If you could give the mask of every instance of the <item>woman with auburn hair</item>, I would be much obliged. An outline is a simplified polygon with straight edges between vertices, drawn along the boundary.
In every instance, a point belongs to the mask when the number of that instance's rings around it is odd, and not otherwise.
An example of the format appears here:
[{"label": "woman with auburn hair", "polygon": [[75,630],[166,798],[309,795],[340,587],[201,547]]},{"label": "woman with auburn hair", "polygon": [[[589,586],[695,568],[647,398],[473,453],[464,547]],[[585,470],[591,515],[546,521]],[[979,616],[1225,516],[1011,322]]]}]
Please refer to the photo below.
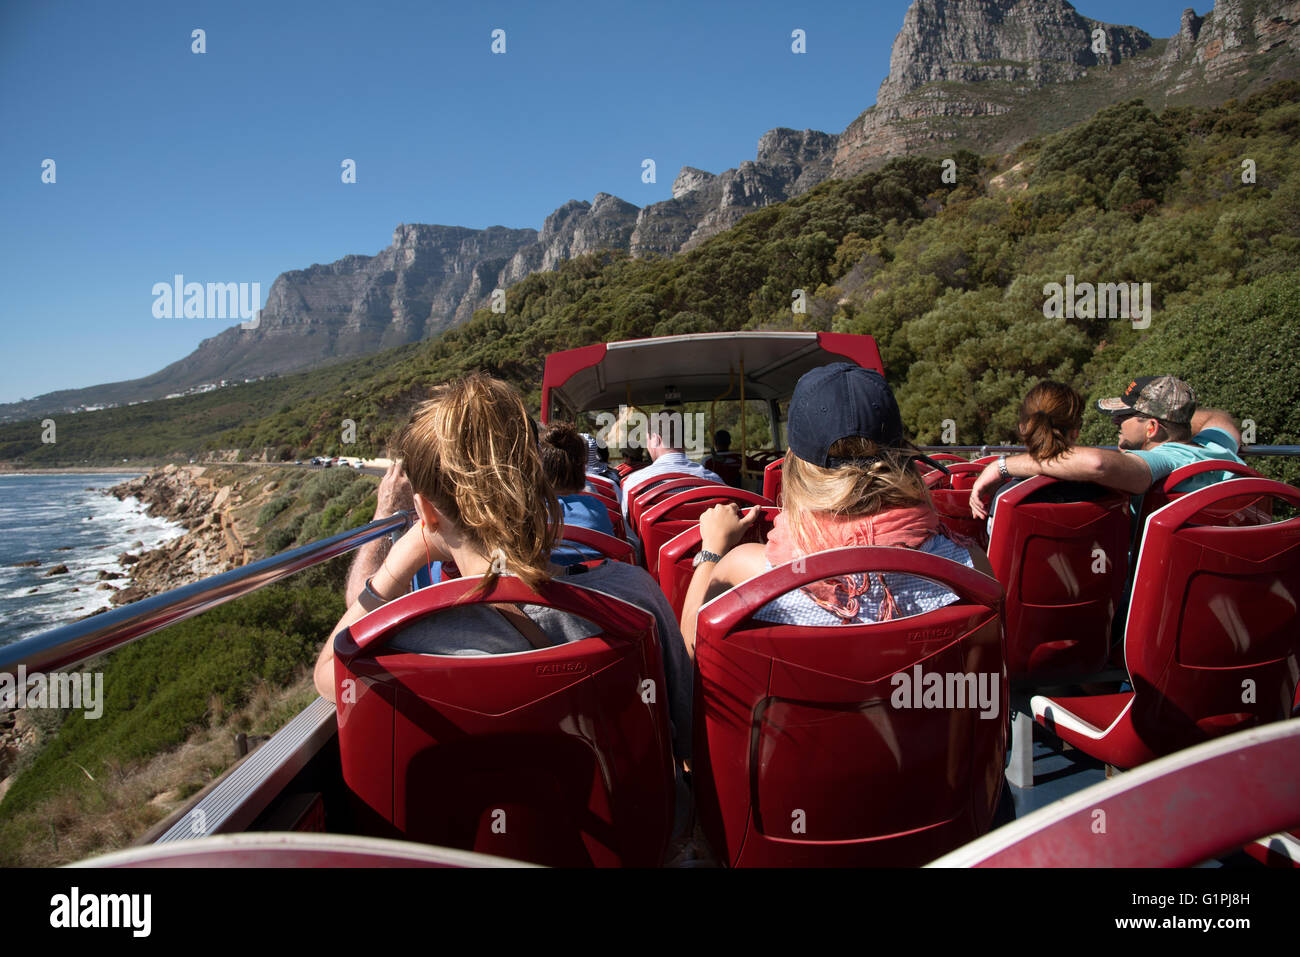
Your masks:
[{"label": "woman with auburn hair", "polygon": [[[758,514],[756,506],[742,517],[734,504],[715,506],[701,516],[702,551],[683,606],[682,631],[693,655],[698,608],[725,591],[772,568],[810,554],[838,547],[877,545],[909,547],[947,558],[992,575],[986,555],[975,545],[958,544],[945,534],[914,459],[926,459],[904,443],[900,415],[891,391],[879,373],[843,362],[807,372],[798,382],[788,410],[789,449],[785,458],[782,494],[783,507],[765,544],[737,544]],[[764,620],[804,625],[862,624],[921,614],[955,601],[957,596],[939,584],[910,575],[865,573],[809,584],[766,605],[755,616]]]},{"label": "woman with auburn hair", "polygon": [[[662,652],[675,751],[679,758],[689,758],[691,735],[691,665],[669,604],[643,568],[609,561],[590,569],[578,565],[567,571],[549,560],[559,534],[563,510],[544,472],[534,426],[519,394],[505,382],[477,373],[435,388],[432,397],[418,407],[395,444],[411,486],[419,522],[399,539],[336,626],[321,651],[315,670],[316,689],[326,699],[335,700],[333,653],[335,636],[366,614],[407,592],[416,571],[435,561],[453,563],[463,576],[483,575],[475,595],[490,591],[501,574],[512,574],[534,589],[556,578],[628,601],[655,616]],[[388,642],[394,650],[441,655],[472,655],[521,652],[586,638],[597,631],[582,618],[537,605],[479,604],[454,609],[412,623]]]},{"label": "woman with auburn hair", "polygon": [[[1049,462],[1062,456],[1076,445],[1081,428],[1084,400],[1074,389],[1060,382],[1043,379],[1029,391],[1022,402],[1018,416],[1018,430],[1026,446],[1027,454],[1037,462]],[[1060,481],[1045,492],[1043,500],[1065,502],[1093,500],[1104,491],[1091,483]],[[970,503],[974,517],[986,517],[990,533],[997,496],[1026,479],[1008,477],[993,494],[993,499],[986,508],[982,498],[973,491]]]}]

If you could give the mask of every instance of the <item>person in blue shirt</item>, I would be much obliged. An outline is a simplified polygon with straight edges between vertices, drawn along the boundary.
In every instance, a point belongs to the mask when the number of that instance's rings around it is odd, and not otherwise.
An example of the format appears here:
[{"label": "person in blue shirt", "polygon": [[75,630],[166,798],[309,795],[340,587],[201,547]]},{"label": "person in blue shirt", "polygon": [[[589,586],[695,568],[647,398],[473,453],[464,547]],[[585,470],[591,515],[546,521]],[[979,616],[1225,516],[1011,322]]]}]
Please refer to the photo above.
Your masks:
[{"label": "person in blue shirt", "polygon": [[[1118,450],[1076,446],[1055,458],[1041,462],[1026,454],[1004,456],[987,466],[972,488],[970,501],[973,515],[986,518],[993,491],[1006,480],[1044,474],[1060,479],[1091,482],[1131,493],[1134,515],[1140,508],[1142,495],[1180,466],[1211,458],[1240,463],[1241,434],[1230,414],[1216,409],[1198,409],[1192,387],[1173,376],[1150,376],[1133,378],[1122,396],[1098,400],[1098,409],[1111,416],[1119,432]],[[1192,491],[1228,478],[1230,473],[1214,471],[1194,476],[1179,485],[1174,492]]]},{"label": "person in blue shirt", "polygon": [[[542,436],[540,446],[543,470],[561,504],[564,524],[592,529],[613,536],[615,531],[608,513],[595,496],[582,494],[586,481],[587,446],[582,436],[572,425],[564,423],[551,425]],[[552,561],[561,566],[599,559],[603,557],[589,547],[571,543],[557,544],[552,554]]]}]

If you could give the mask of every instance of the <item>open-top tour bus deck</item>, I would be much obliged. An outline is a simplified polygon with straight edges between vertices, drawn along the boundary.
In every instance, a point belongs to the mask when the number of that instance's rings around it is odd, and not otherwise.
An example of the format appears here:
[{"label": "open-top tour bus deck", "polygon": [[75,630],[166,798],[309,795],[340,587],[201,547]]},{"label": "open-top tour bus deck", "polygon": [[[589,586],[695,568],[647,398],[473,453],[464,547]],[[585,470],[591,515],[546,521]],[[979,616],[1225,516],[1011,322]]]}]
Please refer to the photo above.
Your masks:
[{"label": "open-top tour bus deck", "polygon": [[[1185,469],[1153,492],[1130,569],[1128,497],[1102,491],[1085,501],[1060,501],[1042,476],[1003,493],[990,530],[961,509],[979,468],[950,453],[925,479],[948,531],[986,546],[998,580],[938,557],[898,547],[838,549],[779,567],[722,595],[701,609],[696,644],[693,747],[688,775],[676,775],[655,619],[637,606],[565,580],[533,593],[509,575],[477,599],[472,578],[441,581],[386,604],[340,635],[335,646],[339,707],[320,698],[129,849],[87,863],[120,866],[468,866],[528,862],[567,866],[854,866],[1193,865],[1212,860],[1290,865],[1300,861],[1300,698],[1300,491],[1251,473],[1180,495]],[[881,369],[871,337],[813,333],[733,333],[598,344],[549,356],[542,389],[542,420],[579,420],[627,408],[739,402],[742,464],[732,488],[667,475],[635,491],[629,541],[566,529],[565,538],[648,569],[677,613],[699,543],[697,515],[720,500],[762,506],[751,538],[760,541],[778,510],[782,410],[801,374],[835,360]],[[0,672],[61,670],[408,526],[406,512],[0,649]],[[414,620],[483,600],[546,604],[588,622],[589,638],[518,654],[460,657],[393,651],[387,639]],[[933,612],[892,621],[827,628],[781,625],[753,617],[763,605],[803,585],[865,570],[912,575],[944,584],[958,600]],[[759,451],[744,447],[750,401],[765,403],[771,438]],[[1131,573],[1134,596],[1112,642],[1112,624]],[[1300,447],[1254,448],[1248,454],[1300,455]]]}]

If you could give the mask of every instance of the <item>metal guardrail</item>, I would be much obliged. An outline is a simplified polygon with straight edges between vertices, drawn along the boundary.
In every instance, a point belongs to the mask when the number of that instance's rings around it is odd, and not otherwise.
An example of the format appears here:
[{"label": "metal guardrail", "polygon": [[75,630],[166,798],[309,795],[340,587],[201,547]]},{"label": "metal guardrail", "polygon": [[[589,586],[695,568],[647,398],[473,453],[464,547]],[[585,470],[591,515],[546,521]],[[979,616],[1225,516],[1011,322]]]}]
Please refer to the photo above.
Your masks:
[{"label": "metal guardrail", "polygon": [[[0,673],[15,674],[20,665],[30,672],[48,672],[70,667],[92,657],[111,651],[170,625],[242,596],[295,573],[351,551],[368,542],[409,527],[413,518],[412,512],[400,512],[389,517],[204,580],[103,613],[0,648]],[[925,452],[975,453],[982,455],[1024,452],[1025,446],[918,446]],[[1300,457],[1300,445],[1255,445],[1241,448],[1242,456]]]},{"label": "metal guardrail", "polygon": [[412,512],[401,512],[366,525],[140,601],[51,630],[0,648],[0,673],[15,674],[21,665],[29,672],[48,672],[70,667],[85,660],[123,646],[174,623],[196,615],[357,548],[391,533],[403,531],[412,523]]}]

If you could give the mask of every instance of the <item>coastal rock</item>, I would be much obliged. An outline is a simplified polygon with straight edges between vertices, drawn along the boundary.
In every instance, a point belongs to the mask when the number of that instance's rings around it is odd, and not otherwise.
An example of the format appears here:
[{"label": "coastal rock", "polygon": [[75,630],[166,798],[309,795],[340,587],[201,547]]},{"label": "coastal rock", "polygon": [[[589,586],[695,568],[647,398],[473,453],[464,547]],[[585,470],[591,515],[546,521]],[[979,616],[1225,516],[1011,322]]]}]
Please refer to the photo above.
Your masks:
[{"label": "coastal rock", "polygon": [[108,570],[101,570],[97,573],[96,580],[99,581],[106,581],[119,579],[124,577],[121,573],[106,571]]},{"label": "coastal rock", "polygon": [[139,556],[124,552],[118,556],[118,563],[124,565],[134,564],[140,560]]},{"label": "coastal rock", "polygon": [[68,567],[64,564],[57,564],[47,571],[45,577],[67,574],[69,573]]},{"label": "coastal rock", "polygon": [[17,562],[9,567],[36,567],[42,564],[40,560],[27,560],[25,561]]},{"label": "coastal rock", "polygon": [[125,588],[118,590],[111,596],[110,601],[114,606],[118,606],[131,603],[149,596],[149,591],[144,587],[140,585],[132,585]]}]

